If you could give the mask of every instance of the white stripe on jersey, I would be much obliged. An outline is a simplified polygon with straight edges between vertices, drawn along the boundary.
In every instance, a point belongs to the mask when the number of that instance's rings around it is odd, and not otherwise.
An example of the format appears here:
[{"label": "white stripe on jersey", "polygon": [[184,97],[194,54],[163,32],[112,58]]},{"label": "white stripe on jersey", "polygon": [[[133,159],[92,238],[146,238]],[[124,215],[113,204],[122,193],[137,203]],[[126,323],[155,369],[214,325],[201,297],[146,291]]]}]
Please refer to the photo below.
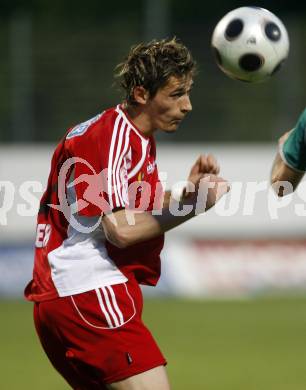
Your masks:
[{"label": "white stripe on jersey", "polygon": [[[116,150],[116,155],[113,164],[112,168],[111,166],[112,180],[113,188],[115,196],[117,206],[123,206],[122,198],[120,195],[120,190],[122,190],[122,185],[120,185],[120,181],[116,182],[116,171],[119,158],[122,145],[123,135],[125,130],[126,124],[124,121],[122,121],[119,134]],[[120,170],[120,166],[119,164],[119,168]]]},{"label": "white stripe on jersey", "polygon": [[[109,202],[111,209],[115,208],[117,206],[125,207],[125,203],[123,193],[125,186],[121,184],[120,169],[122,165],[122,161],[127,151],[129,144],[130,133],[131,129],[134,130],[139,137],[141,142],[142,153],[140,161],[138,163],[131,171],[128,175],[128,179],[132,178],[141,168],[146,157],[147,147],[149,140],[144,138],[133,126],[127,119],[123,112],[117,108],[118,116],[115,121],[111,143],[109,156],[108,169],[108,182]],[[122,150],[123,139],[125,139],[124,146]],[[113,193],[115,197],[115,204],[114,206]],[[122,119],[122,123],[119,125],[121,119]]]},{"label": "white stripe on jersey", "polygon": [[[123,151],[120,156],[117,166],[114,171],[114,176],[115,176],[114,180],[116,181],[117,187],[118,188],[120,188],[119,195],[121,202],[124,206],[125,202],[125,201],[123,198],[123,191],[126,191],[126,187],[121,183],[121,187],[120,184],[121,179],[120,174],[120,169],[122,165],[122,161],[126,154],[129,146],[129,139],[130,131],[130,127],[128,126],[125,136],[125,143]],[[125,196],[125,199],[127,199],[127,196]]]},{"label": "white stripe on jersey", "polygon": [[143,136],[139,130],[134,127],[133,123],[131,123],[124,112],[120,107],[120,105],[117,105],[116,110],[121,116],[129,125],[140,138],[146,141],[148,140]]},{"label": "white stripe on jersey", "polygon": [[128,179],[132,178],[141,168],[145,159],[147,146],[149,142],[149,139],[145,138],[138,129],[136,129],[132,123],[129,120],[124,112],[120,107],[120,105],[117,105],[116,110],[121,117],[126,121],[131,129],[138,135],[141,140],[142,146],[142,157],[140,161],[128,175]]},{"label": "white stripe on jersey", "polygon": [[[114,166],[112,167],[113,179],[113,186],[116,198],[116,202],[122,206],[125,206],[125,201],[123,197],[123,191],[126,191],[126,186],[124,186],[121,180],[120,173],[120,169],[122,166],[122,161],[126,154],[129,144],[129,135],[131,129],[127,122],[123,121],[121,126],[119,138]],[[122,152],[121,150],[122,148],[123,138],[125,138],[124,146]],[[127,199],[127,195],[124,198]]]},{"label": "white stripe on jersey", "polygon": [[113,158],[118,129],[119,123],[121,119],[121,115],[118,115],[115,121],[112,137],[111,142],[109,155],[108,168],[108,191],[109,203],[112,210],[114,207],[112,195],[113,195],[112,182],[113,159]]},{"label": "white stripe on jersey", "polygon": [[110,293],[112,300],[113,305],[115,310],[117,313],[119,317],[120,325],[123,325],[124,323],[123,313],[121,311],[118,305],[112,286],[106,286],[106,288]]},{"label": "white stripe on jersey", "polygon": [[142,166],[146,157],[147,146],[148,144],[148,140],[141,138],[142,148],[142,155],[141,159],[138,163],[132,170],[128,175],[128,179],[132,178],[140,169]]}]

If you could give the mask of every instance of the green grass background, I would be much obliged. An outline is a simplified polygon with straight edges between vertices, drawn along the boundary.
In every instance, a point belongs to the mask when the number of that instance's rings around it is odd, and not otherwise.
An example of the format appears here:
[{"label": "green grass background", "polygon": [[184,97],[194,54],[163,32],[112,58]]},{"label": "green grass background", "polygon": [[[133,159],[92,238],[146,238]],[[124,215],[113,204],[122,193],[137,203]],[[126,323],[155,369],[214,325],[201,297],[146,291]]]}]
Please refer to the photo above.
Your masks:
[{"label": "green grass background", "polygon": [[[306,390],[306,298],[262,298],[252,300],[238,301],[194,301],[166,299],[147,299],[145,303],[145,321],[155,336],[169,363],[168,370],[173,390]],[[32,305],[24,302],[0,301],[0,390],[30,390],[64,390],[69,388],[48,362],[37,340],[32,321]]]}]

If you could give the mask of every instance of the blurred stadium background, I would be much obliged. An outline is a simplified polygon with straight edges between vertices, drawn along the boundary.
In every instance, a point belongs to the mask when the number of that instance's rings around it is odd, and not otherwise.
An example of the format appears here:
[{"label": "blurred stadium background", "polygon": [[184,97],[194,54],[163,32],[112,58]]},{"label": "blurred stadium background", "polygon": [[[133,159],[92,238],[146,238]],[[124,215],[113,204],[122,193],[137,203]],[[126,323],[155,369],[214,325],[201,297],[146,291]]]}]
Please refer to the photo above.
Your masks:
[{"label": "blurred stadium background", "polygon": [[[191,49],[199,65],[199,72],[192,95],[193,111],[175,135],[159,135],[159,165],[168,188],[186,178],[190,165],[199,153],[213,152],[221,162],[222,175],[234,183],[232,192],[219,208],[186,224],[168,235],[163,257],[163,276],[157,289],[144,289],[147,297],[144,316],[169,360],[169,372],[174,389],[301,390],[306,387],[306,259],[305,184],[301,185],[298,193],[288,200],[275,200],[268,190],[269,172],[276,149],[276,140],[284,131],[293,127],[306,102],[306,3],[299,1],[259,1],[255,4],[235,1],[206,2],[194,0],[138,0],[110,2],[94,0],[84,2],[32,0],[27,2],[2,0],[0,19],[0,128],[0,321],[1,369],[0,388],[4,390],[27,389],[65,390],[67,386],[53,371],[42,352],[35,336],[31,316],[31,305],[22,301],[22,289],[31,276],[36,213],[38,201],[46,182],[52,149],[66,129],[119,102],[120,94],[113,84],[113,68],[124,57],[130,46],[140,41],[176,35]],[[215,64],[210,48],[210,38],[215,24],[228,11],[241,5],[255,5],[265,7],[278,15],[287,27],[291,42],[290,56],[281,72],[264,84],[250,85],[233,81],[222,74]]]}]

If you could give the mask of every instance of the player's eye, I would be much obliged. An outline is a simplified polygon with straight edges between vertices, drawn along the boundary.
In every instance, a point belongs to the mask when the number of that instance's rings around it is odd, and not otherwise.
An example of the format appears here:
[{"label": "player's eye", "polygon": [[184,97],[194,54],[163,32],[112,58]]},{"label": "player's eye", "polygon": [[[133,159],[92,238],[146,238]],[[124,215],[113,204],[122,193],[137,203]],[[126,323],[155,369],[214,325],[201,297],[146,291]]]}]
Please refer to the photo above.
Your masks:
[{"label": "player's eye", "polygon": [[180,91],[181,92],[176,92],[172,94],[171,93],[171,97],[179,97],[183,95],[184,93]]},{"label": "player's eye", "polygon": [[169,96],[177,98],[184,96],[185,94],[189,95],[190,93],[190,91],[182,90],[178,90],[180,91],[172,92],[174,93]]}]

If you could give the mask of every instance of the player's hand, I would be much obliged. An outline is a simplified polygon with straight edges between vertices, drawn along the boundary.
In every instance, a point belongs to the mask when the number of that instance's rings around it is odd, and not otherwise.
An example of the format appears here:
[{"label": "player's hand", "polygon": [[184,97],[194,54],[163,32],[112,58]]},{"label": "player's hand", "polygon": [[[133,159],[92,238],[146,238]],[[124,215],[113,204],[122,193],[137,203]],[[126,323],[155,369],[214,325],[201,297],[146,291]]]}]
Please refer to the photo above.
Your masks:
[{"label": "player's hand", "polygon": [[200,174],[204,174],[211,173],[217,175],[219,174],[220,170],[219,164],[218,163],[216,159],[212,154],[210,154],[206,155],[204,154],[199,156],[195,163],[192,167],[188,178],[189,181],[193,182],[191,179],[196,175]]},{"label": "player's hand", "polygon": [[196,209],[197,213],[201,213],[208,210],[216,204],[226,193],[230,191],[230,186],[228,181],[219,176],[212,174],[204,174],[200,180],[197,186],[195,193],[193,193],[194,201],[196,198]]},{"label": "player's hand", "polygon": [[[187,181],[189,183],[191,183],[196,187],[198,186],[200,181],[204,176],[205,174],[209,174],[218,175],[220,171],[219,165],[215,157],[211,154],[205,155],[204,154],[199,156],[195,163],[192,167],[189,174]],[[183,198],[188,198],[190,194],[189,188],[188,184],[183,194]]]}]

